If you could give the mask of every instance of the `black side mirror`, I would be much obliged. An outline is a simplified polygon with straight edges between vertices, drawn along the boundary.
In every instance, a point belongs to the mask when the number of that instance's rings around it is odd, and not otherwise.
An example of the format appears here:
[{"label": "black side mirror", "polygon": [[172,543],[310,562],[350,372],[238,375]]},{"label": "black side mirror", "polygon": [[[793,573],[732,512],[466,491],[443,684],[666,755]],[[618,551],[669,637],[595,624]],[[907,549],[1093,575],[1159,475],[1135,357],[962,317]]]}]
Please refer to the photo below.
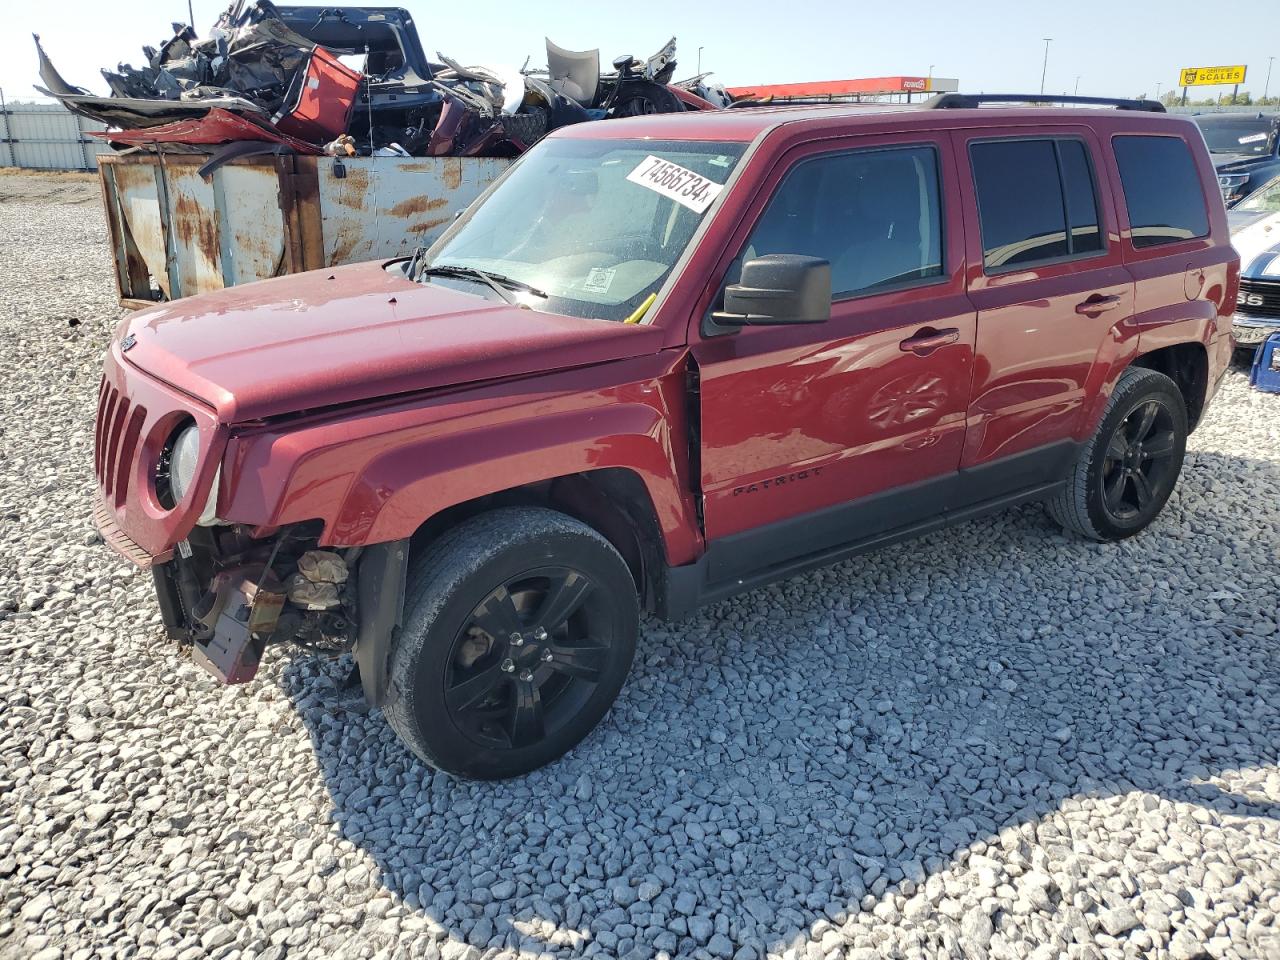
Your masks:
[{"label": "black side mirror", "polygon": [[749,260],[742,266],[740,282],[725,289],[723,309],[710,314],[713,326],[733,328],[745,326],[825,322],[830,318],[832,290],[830,264],[827,260],[810,256],[791,254],[771,254]]}]

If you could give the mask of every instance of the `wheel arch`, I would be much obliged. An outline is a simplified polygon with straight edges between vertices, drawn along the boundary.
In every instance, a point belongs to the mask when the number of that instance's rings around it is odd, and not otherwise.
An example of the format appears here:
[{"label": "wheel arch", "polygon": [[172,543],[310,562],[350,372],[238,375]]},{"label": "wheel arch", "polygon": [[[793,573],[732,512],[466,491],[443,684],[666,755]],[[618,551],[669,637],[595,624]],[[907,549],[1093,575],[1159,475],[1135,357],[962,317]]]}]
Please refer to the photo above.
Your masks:
[{"label": "wheel arch", "polygon": [[1209,382],[1209,356],[1206,347],[1198,341],[1189,341],[1158,348],[1139,355],[1131,365],[1154,370],[1168,376],[1177,385],[1186,405],[1189,431],[1194,431],[1200,420],[1205,408]]},{"label": "wheel arch", "polygon": [[638,473],[624,467],[607,467],[567,474],[511,487],[449,506],[426,518],[408,539],[411,554],[421,551],[446,531],[479,514],[505,506],[541,506],[563,513],[586,524],[606,538],[622,556],[633,576],[643,606],[651,610],[661,579],[660,571],[668,561],[665,541],[655,505],[648,488]]},{"label": "wheel arch", "polygon": [[1170,343],[1148,346],[1132,327],[1118,328],[1115,335],[1108,342],[1108,350],[1098,358],[1101,362],[1093,384],[1088,390],[1091,398],[1088,413],[1080,423],[1077,441],[1084,442],[1096,431],[1104,415],[1108,403],[1121,377],[1127,369],[1138,367],[1155,370],[1168,376],[1176,383],[1186,405],[1189,428],[1195,430],[1207,404],[1210,373],[1209,353],[1205,343],[1198,339],[1181,339]]},{"label": "wheel arch", "polygon": [[409,537],[365,548],[357,575],[362,619],[354,652],[366,701],[372,706],[384,706],[388,695],[388,667],[398,628],[403,624],[407,569],[414,558],[449,530],[474,517],[507,506],[542,506],[581,521],[604,537],[620,553],[632,576],[642,608],[652,611],[662,608],[667,581],[665,544],[656,508],[643,479],[631,469],[612,467],[568,474],[491,493],[446,507],[424,520]]}]

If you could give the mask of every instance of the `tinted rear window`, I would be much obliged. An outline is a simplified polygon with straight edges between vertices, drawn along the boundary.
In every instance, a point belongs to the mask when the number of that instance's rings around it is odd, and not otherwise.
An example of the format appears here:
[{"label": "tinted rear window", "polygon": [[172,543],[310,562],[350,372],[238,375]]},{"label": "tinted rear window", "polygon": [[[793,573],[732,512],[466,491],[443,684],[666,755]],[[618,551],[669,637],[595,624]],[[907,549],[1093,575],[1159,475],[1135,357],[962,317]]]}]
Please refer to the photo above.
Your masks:
[{"label": "tinted rear window", "polygon": [[1187,143],[1179,137],[1124,135],[1113,138],[1114,151],[1121,178],[1135,246],[1142,247],[1175,242],[1205,236],[1209,233],[1207,210],[1198,173]]},{"label": "tinted rear window", "polygon": [[985,268],[995,270],[1097,253],[1103,249],[1093,177],[1084,144],[1078,140],[1029,139],[1002,141],[982,141],[971,144],[971,161],[979,209]]},{"label": "tinted rear window", "polygon": [[1099,224],[1096,196],[1092,173],[1084,144],[1074,140],[1057,140],[1072,240],[1072,252],[1076,254],[1100,251],[1104,247]]}]

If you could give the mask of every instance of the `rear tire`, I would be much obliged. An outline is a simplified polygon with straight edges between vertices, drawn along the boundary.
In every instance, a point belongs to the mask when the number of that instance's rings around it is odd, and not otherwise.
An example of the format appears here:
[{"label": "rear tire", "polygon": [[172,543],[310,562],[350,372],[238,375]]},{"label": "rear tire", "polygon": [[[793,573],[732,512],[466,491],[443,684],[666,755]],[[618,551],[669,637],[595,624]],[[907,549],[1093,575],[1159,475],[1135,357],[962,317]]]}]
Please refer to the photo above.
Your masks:
[{"label": "rear tire", "polygon": [[565,515],[544,508],[503,508],[472,518],[442,536],[412,564],[406,596],[405,625],[390,658],[390,696],[384,715],[404,743],[430,766],[465,778],[500,779],[522,775],[561,757],[591,731],[606,714],[625,681],[634,654],[639,615],[636,587],[629,569],[614,547],[595,530]]},{"label": "rear tire", "polygon": [[683,102],[664,85],[645,81],[633,81],[624,85],[624,89],[619,92],[610,109],[610,116],[614,118],[642,116],[665,113],[682,112],[684,108]]},{"label": "rear tire", "polygon": [[1155,520],[1170,496],[1179,477],[1189,430],[1185,402],[1176,384],[1161,372],[1132,366],[1120,376],[1095,435],[1085,445],[1062,490],[1047,503],[1050,514],[1066,529],[1098,541],[1114,541],[1135,535]]}]

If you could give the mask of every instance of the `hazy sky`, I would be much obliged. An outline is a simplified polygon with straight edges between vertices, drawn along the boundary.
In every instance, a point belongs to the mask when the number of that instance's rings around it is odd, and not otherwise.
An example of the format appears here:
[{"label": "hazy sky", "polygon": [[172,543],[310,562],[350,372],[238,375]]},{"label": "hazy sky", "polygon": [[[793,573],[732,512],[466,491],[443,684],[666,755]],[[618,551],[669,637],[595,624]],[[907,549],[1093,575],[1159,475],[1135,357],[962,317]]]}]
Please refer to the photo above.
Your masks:
[{"label": "hazy sky", "polygon": [[[543,36],[575,50],[600,46],[605,64],[624,53],[647,57],[674,33],[678,39],[678,78],[693,74],[701,45],[703,67],[727,85],[925,73],[959,78],[961,91],[1033,92],[1039,89],[1045,36],[1051,38],[1046,88],[1053,92],[1071,92],[1079,75],[1080,94],[1133,96],[1175,86],[1179,67],[1248,63],[1247,89],[1261,95],[1269,56],[1280,56],[1280,1],[1249,4],[1245,15],[1216,14],[1200,0],[1167,0],[1158,4],[1126,0],[1055,2],[988,0],[975,3],[755,0],[684,3],[560,3],[505,0],[438,2],[409,1],[429,56],[439,50],[466,63],[545,64]],[[51,57],[68,82],[106,93],[98,68],[122,61],[140,64],[143,43],[158,44],[169,35],[169,22],[188,19],[186,0],[161,3],[136,0],[13,0],[5,5],[0,43],[0,87],[7,99],[32,98],[37,77],[32,32],[39,32]],[[193,0],[197,30],[205,32],[225,3]],[[1279,63],[1271,78],[1271,93],[1280,92]]]}]

